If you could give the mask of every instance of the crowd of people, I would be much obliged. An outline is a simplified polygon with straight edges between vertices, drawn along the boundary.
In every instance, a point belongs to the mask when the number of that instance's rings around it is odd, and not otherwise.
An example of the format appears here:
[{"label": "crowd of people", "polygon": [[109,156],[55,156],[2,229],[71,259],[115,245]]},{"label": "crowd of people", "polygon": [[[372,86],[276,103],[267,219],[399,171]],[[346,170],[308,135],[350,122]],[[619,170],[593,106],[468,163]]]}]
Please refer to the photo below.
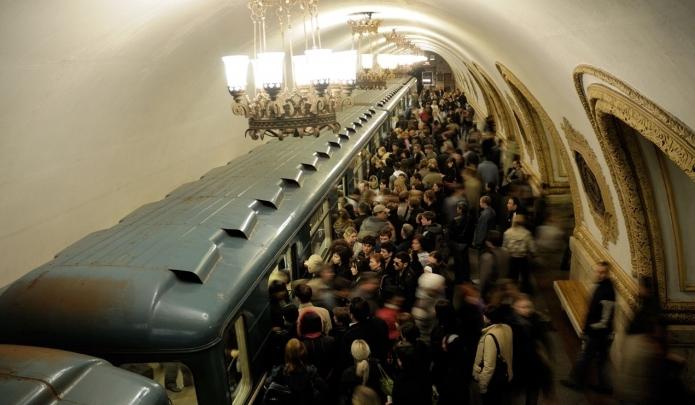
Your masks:
[{"label": "crowd of people", "polygon": [[[486,404],[508,403],[512,399],[535,405],[541,394],[550,399],[554,394],[547,318],[534,310],[534,284],[531,276],[532,260],[538,249],[534,237],[550,218],[543,197],[532,199],[522,166],[517,158],[504,171],[501,142],[495,135],[493,122],[480,131],[472,123],[473,112],[460,92],[422,91],[415,107],[406,112],[370,160],[369,176],[351,194],[339,197],[334,217],[332,242],[326,263],[318,253],[305,260],[305,280],[291,282],[284,271],[274,271],[269,285],[273,330],[271,345],[273,367],[264,395],[265,403],[311,404],[316,403],[362,404],[466,404],[478,397]],[[599,303],[593,310],[601,322],[610,322]],[[578,364],[573,375],[577,384],[587,364]]]},{"label": "crowd of people", "polygon": [[[466,404],[472,395],[468,387],[472,381],[486,403],[499,403],[512,385],[532,403],[542,389],[548,389],[550,369],[540,351],[548,349],[544,319],[533,310],[533,288],[529,278],[530,260],[536,246],[528,228],[543,222],[544,208],[538,204],[530,218],[522,202],[528,189],[520,163],[516,160],[506,173],[502,172],[500,140],[490,131],[479,131],[472,124],[472,111],[460,92],[424,91],[417,106],[400,117],[396,127],[370,160],[369,176],[352,194],[339,198],[333,222],[333,240],[327,263],[317,253],[305,260],[306,279],[288,287],[289,279],[281,271],[274,274],[270,286],[273,318],[273,368],[265,396],[268,403],[285,401],[294,403],[427,404]],[[515,370],[528,367],[547,370],[535,376]],[[480,276],[476,284],[471,281],[472,270]]]}]

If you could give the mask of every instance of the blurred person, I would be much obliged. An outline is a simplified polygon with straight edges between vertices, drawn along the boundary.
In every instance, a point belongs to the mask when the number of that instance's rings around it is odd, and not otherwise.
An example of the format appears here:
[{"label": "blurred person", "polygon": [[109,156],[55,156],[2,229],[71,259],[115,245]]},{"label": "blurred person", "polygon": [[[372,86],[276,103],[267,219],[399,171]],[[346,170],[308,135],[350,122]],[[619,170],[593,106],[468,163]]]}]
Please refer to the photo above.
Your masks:
[{"label": "blurred person", "polygon": [[489,302],[490,294],[499,278],[503,278],[507,276],[509,271],[510,261],[509,253],[506,249],[502,248],[502,236],[498,231],[490,230],[487,235],[485,245],[485,249],[481,254],[479,260],[479,272],[480,276],[479,280],[480,292],[481,296],[485,302]]},{"label": "blurred person", "polygon": [[489,230],[493,230],[495,226],[495,218],[496,214],[494,210],[491,206],[491,200],[489,196],[480,197],[479,204],[481,210],[473,237],[473,246],[480,250],[483,248],[485,239]]},{"label": "blurred person", "polygon": [[416,300],[411,312],[415,320],[415,323],[419,329],[421,338],[424,342],[429,344],[432,330],[433,329],[436,315],[435,310],[435,304],[440,300],[445,299],[445,279],[442,275],[431,273],[423,273],[418,280],[418,287],[416,291]]},{"label": "blurred person", "polygon": [[354,388],[351,405],[380,405],[383,403],[377,392],[373,389],[363,385],[360,385]]},{"label": "blurred person", "polygon": [[[292,338],[288,342],[285,348],[285,360],[284,365],[280,365],[273,368],[266,383],[266,392],[264,398],[264,403],[280,403],[292,405],[317,405],[323,403],[323,395],[327,392],[327,387],[325,382],[318,374],[316,367],[306,363],[306,348],[302,342],[296,338]],[[289,388],[289,395],[272,389],[272,382]]]},{"label": "blurred person", "polygon": [[[519,294],[515,299],[513,305],[513,317],[510,325],[513,332],[513,360],[514,378],[513,382],[518,396],[525,398],[525,405],[534,405],[538,403],[539,394],[542,389],[546,398],[553,396],[553,378],[551,364],[551,345],[547,330],[548,321],[536,312],[533,304],[529,296],[525,294]],[[530,374],[528,370],[534,370]]]},{"label": "blurred person", "polygon": [[311,279],[306,283],[312,290],[312,300],[317,306],[325,308],[331,311],[336,305],[336,296],[334,288],[334,284],[336,275],[331,265],[326,264],[319,273],[319,277]]},{"label": "blurred person", "polygon": [[373,317],[370,311],[369,303],[361,297],[356,297],[351,300],[349,310],[352,322],[349,326],[343,337],[340,350],[340,359],[345,366],[352,364],[351,347],[353,341],[360,339],[364,340],[369,346],[374,357],[382,362],[386,359],[389,342],[388,335],[388,327],[384,321],[377,317]]},{"label": "blurred person", "polygon": [[312,254],[308,259],[304,261],[304,265],[307,270],[307,278],[317,277],[324,264],[323,259],[320,255],[316,254]]},{"label": "blurred person", "polygon": [[367,236],[377,237],[380,230],[388,226],[393,231],[394,227],[388,220],[390,210],[382,204],[376,204],[372,211],[373,215],[363,220],[358,235],[361,239]]},{"label": "blurred person", "polygon": [[433,363],[432,370],[433,380],[439,394],[438,404],[468,404],[469,396],[468,387],[470,380],[470,367],[465,367],[465,349],[461,335],[462,327],[459,323],[452,305],[448,300],[438,301],[435,307],[437,321],[432,334],[432,351]]},{"label": "blurred person", "polygon": [[318,314],[314,312],[304,312],[300,325],[300,340],[304,343],[307,352],[306,361],[316,367],[320,375],[329,380],[335,364],[335,356],[337,348],[335,338],[322,332],[322,321]]},{"label": "blurred person", "polygon": [[325,335],[329,335],[332,325],[331,317],[329,311],[325,308],[314,306],[311,300],[313,293],[311,287],[306,284],[300,284],[295,287],[294,292],[300,303],[299,306],[299,321],[298,330],[301,330],[301,323],[303,314],[310,312],[315,312],[321,318],[322,324],[322,331]]},{"label": "blurred person", "polygon": [[531,259],[536,251],[535,242],[529,230],[524,227],[525,216],[521,215],[516,215],[513,219],[511,228],[507,229],[504,233],[502,246],[509,254],[509,278],[518,283],[521,291],[531,295],[533,291],[530,272],[531,270]]},{"label": "blurred person", "polygon": [[397,244],[396,251],[399,252],[406,252],[410,249],[412,241],[415,231],[413,226],[408,223],[404,223],[401,229],[400,236],[400,243]]},{"label": "blurred person", "polygon": [[441,225],[435,222],[436,214],[431,211],[426,211],[419,215],[420,226],[417,232],[418,234],[422,235],[422,241],[423,249],[427,251],[432,251],[438,248],[443,234],[443,229]]},{"label": "blurred person", "polygon": [[453,220],[449,222],[447,230],[448,234],[449,249],[453,258],[455,272],[456,274],[456,283],[470,281],[470,271],[469,248],[473,234],[474,228],[472,220],[469,216],[469,212],[467,204],[467,200],[463,199],[457,203]]},{"label": "blurred person", "polygon": [[621,360],[616,373],[616,396],[625,404],[654,404],[667,399],[666,369],[666,328],[659,302],[653,287],[653,280],[649,277],[641,277],[639,281],[638,300],[638,307],[627,327],[621,345]]},{"label": "blurred person", "polygon": [[477,167],[477,171],[484,185],[485,184],[492,183],[499,184],[499,169],[495,163],[491,160],[488,160],[484,153],[482,162],[479,163]]},{"label": "blurred person", "polygon": [[428,379],[422,377],[427,376],[429,370],[425,369],[418,360],[416,350],[411,344],[405,343],[400,343],[396,346],[395,353],[396,361],[398,365],[399,371],[394,379],[392,405],[419,405],[432,403],[432,387]]},{"label": "blurred person", "polygon": [[370,347],[366,341],[361,339],[358,339],[352,342],[350,351],[353,360],[353,364],[343,371],[340,381],[340,391],[341,403],[347,404],[352,397],[356,387],[363,386],[367,387],[375,391],[379,397],[382,404],[386,400],[385,396],[381,390],[379,365],[378,360],[371,358],[371,352]]},{"label": "blurred person", "polygon": [[590,299],[582,337],[582,348],[571,372],[569,379],[561,380],[564,385],[572,389],[581,390],[585,388],[588,375],[588,370],[594,359],[597,363],[598,383],[596,387],[597,391],[607,393],[612,391],[608,375],[607,363],[609,350],[612,339],[614,310],[615,306],[615,292],[612,281],[609,276],[610,266],[608,262],[602,261],[594,265],[594,278],[596,286]]},{"label": "blurred person", "polygon": [[396,323],[398,315],[401,311],[401,306],[404,301],[402,296],[395,291],[384,288],[381,295],[385,305],[376,310],[375,316],[383,320],[386,324],[388,328],[389,340],[393,343],[399,338],[399,332]]},{"label": "blurred person", "polygon": [[338,209],[337,212],[335,221],[333,223],[334,238],[340,238],[348,227],[354,227],[354,223],[351,218],[347,210],[345,209]]}]

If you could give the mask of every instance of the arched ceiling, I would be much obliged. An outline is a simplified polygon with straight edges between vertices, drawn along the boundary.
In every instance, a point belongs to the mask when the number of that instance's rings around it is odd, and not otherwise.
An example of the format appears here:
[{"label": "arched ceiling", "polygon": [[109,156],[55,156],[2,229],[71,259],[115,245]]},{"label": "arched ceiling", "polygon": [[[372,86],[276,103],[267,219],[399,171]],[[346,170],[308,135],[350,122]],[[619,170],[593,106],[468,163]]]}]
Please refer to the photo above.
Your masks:
[{"label": "arched ceiling", "polygon": [[[221,56],[249,51],[253,37],[246,0],[21,0],[0,3],[0,189],[0,286],[51,258],[57,251],[89,232],[108,226],[143,203],[162,198],[169,190],[251,149],[256,143],[243,138],[244,120],[230,114]],[[578,64],[589,63],[614,74],[693,128],[695,124],[695,23],[695,3],[685,0],[594,0],[572,1],[542,0],[517,1],[511,0],[368,1],[321,0],[320,15],[325,47],[347,48],[350,43],[347,14],[374,10],[384,20],[383,31],[395,27],[417,44],[444,57],[458,78],[467,77],[464,62],[476,62],[505,94],[510,92],[494,66],[497,61],[505,65],[531,90],[556,124],[565,116],[596,146],[596,140],[572,83],[572,71]],[[301,25],[295,24],[296,51],[302,46]]]}]

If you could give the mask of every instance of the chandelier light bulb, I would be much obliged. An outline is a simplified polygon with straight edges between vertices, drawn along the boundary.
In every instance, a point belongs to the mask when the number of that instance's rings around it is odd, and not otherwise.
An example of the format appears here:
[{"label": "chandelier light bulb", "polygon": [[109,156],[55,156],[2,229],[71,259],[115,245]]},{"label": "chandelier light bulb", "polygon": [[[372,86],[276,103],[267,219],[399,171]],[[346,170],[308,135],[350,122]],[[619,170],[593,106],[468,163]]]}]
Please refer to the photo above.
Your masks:
[{"label": "chandelier light bulb", "polygon": [[306,59],[305,67],[307,71],[306,73],[311,83],[316,84],[326,85],[330,83],[331,73],[331,69],[334,68],[333,61],[333,54],[331,49],[309,49],[305,51]]},{"label": "chandelier light bulb", "polygon": [[263,53],[259,53],[257,59],[253,61],[254,75],[255,83],[257,89],[277,89],[281,88],[283,83],[284,63],[284,52],[265,52]]},{"label": "chandelier light bulb", "polygon": [[331,81],[337,84],[355,84],[357,73],[357,52],[354,50],[337,52],[333,53],[332,64],[333,65],[330,70],[331,77]]},{"label": "chandelier light bulb", "polygon": [[364,69],[372,69],[374,64],[374,58],[373,54],[369,53],[370,54],[362,54],[361,56],[362,66],[360,66]]},{"label": "chandelier light bulb", "polygon": [[247,77],[249,58],[247,55],[231,55],[222,57],[224,65],[227,85],[230,92],[241,92],[245,91],[247,83]]}]

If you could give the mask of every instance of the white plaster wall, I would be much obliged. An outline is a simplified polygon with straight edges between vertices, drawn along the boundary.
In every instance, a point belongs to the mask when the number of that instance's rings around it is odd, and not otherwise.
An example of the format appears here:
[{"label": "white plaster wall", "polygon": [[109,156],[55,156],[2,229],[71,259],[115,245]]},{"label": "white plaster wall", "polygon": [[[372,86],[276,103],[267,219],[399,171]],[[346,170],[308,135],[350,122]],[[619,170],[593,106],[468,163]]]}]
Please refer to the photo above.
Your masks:
[{"label": "white plaster wall", "polygon": [[[243,139],[244,121],[231,115],[219,57],[248,47],[251,30],[245,0],[86,0],[20,1],[0,0],[0,215],[0,286],[49,259],[58,250],[89,232],[106,227],[141,204],[160,198],[181,182],[188,181],[250,149],[254,144]],[[609,172],[570,78],[576,64],[591,63],[614,74],[695,128],[695,40],[695,2],[684,0],[590,0],[572,1],[540,0],[442,0],[435,2],[420,0],[322,0],[320,9],[325,46],[349,45],[346,13],[367,10],[380,12],[388,26],[396,26],[424,47],[443,55],[454,71],[464,70],[463,61],[476,61],[493,79],[504,93],[506,86],[494,67],[497,60],[507,66],[534,94],[557,125],[564,116],[590,140],[608,177]],[[622,221],[620,240],[610,251],[618,261],[625,260],[627,243]],[[301,26],[296,24],[295,37],[301,38]],[[600,241],[597,229],[589,227]]]},{"label": "white plaster wall", "polygon": [[243,120],[233,117],[229,109],[230,98],[226,91],[220,56],[233,50],[233,27],[229,25],[230,12],[221,8],[225,2],[205,1],[150,1],[56,0],[50,1],[25,0],[0,2],[0,203],[0,287],[45,262],[66,246],[93,231],[110,226],[142,204],[163,198],[166,193],[180,184],[197,178],[211,168],[225,163],[255,145],[243,139]]}]

